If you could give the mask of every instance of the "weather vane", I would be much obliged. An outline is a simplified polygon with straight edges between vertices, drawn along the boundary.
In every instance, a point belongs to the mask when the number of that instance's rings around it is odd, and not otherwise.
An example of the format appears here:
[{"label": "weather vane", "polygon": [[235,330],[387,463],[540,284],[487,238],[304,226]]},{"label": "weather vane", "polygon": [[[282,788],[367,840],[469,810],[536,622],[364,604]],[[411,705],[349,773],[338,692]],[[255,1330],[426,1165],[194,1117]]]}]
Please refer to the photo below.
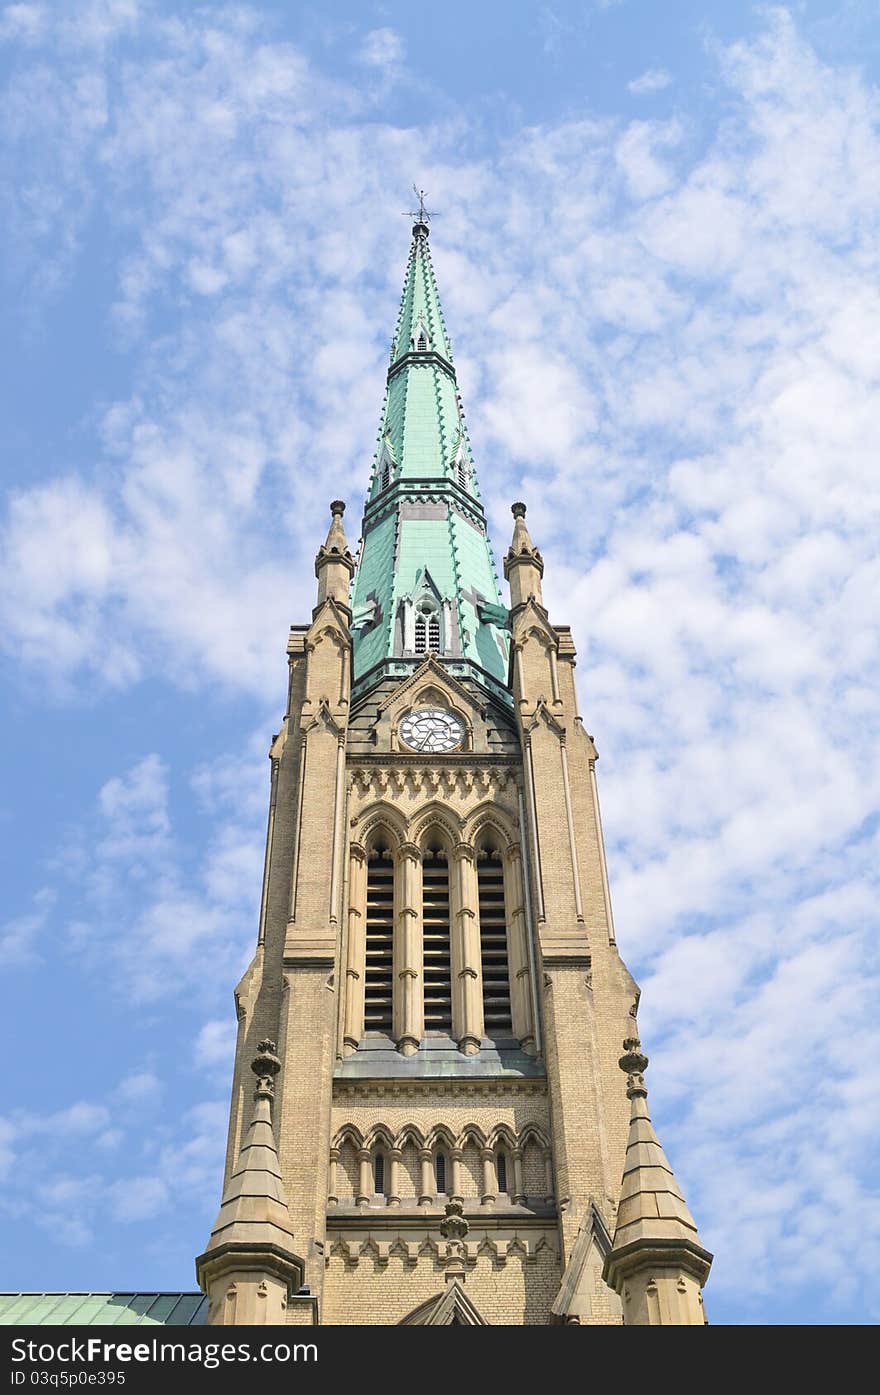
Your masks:
[{"label": "weather vane", "polygon": [[413,212],[403,216],[408,216],[426,225],[428,224],[432,216],[427,210],[425,206],[425,201],[426,191],[418,189],[414,183],[412,189],[419,201],[419,208],[417,212]]}]

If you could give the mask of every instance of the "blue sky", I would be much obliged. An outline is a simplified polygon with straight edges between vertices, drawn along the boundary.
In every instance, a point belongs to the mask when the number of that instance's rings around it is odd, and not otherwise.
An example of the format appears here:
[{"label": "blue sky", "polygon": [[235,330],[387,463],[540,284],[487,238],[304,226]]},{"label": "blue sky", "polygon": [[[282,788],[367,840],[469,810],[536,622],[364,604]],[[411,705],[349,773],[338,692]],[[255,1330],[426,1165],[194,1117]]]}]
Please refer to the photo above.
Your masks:
[{"label": "blue sky", "polygon": [[347,497],[354,535],[377,431],[386,357],[407,253],[411,183],[421,183],[437,212],[431,242],[497,553],[507,547],[510,500],[526,498],[553,619],[573,624],[583,716],[600,749],[600,783],[619,944],[640,981],[653,1115],[715,1262],[706,1301],[716,1322],[872,1322],[878,1315],[876,932],[878,809],[876,458],[880,426],[878,22],[874,3],[667,3],[204,5],[85,0],[0,8],[0,178],[4,313],[0,626],[4,702],[0,951],[5,997],[0,1143],[3,1288],[187,1288],[218,1203],[233,1025],[232,991],[256,937],[270,739],[283,712],[286,627],[309,616],[328,499]]}]

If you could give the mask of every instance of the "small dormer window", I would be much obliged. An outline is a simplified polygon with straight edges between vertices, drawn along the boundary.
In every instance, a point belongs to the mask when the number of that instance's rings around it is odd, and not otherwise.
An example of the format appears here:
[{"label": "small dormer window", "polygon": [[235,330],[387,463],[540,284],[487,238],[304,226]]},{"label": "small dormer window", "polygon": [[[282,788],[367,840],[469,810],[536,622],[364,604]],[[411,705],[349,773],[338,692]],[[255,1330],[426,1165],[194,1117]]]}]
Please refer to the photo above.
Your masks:
[{"label": "small dormer window", "polygon": [[439,611],[435,603],[428,598],[420,602],[417,609],[415,624],[415,639],[414,650],[416,654],[423,654],[430,650],[438,654],[441,649],[441,628]]},{"label": "small dormer window", "polygon": [[467,466],[464,458],[461,454],[458,458],[456,467],[457,471],[457,477],[458,483],[462,489],[467,489],[468,485],[468,475]]},{"label": "small dormer window", "polygon": [[396,616],[395,635],[395,654],[424,657],[429,652],[442,657],[460,653],[454,624],[453,604],[449,598],[444,598],[427,570],[420,569],[416,577],[413,592],[402,599]]},{"label": "small dormer window", "polygon": [[379,492],[384,491],[388,488],[394,477],[396,462],[389,432],[386,431],[380,451],[377,471]]},{"label": "small dormer window", "polygon": [[423,352],[427,351],[428,345],[427,337],[423,329],[418,335],[416,348],[418,352]]}]

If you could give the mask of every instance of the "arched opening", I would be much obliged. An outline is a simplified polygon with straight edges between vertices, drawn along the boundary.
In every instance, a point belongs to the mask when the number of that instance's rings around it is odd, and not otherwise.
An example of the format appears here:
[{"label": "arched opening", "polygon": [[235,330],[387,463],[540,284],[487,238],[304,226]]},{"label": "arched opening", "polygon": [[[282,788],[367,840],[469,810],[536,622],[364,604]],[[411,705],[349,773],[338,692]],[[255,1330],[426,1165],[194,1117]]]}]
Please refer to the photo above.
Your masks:
[{"label": "arched opening", "polygon": [[382,1152],[377,1151],[373,1160],[374,1190],[376,1195],[385,1195],[386,1188],[385,1165],[385,1158]]},{"label": "arched opening", "polygon": [[416,654],[424,654],[430,650],[436,653],[442,652],[441,645],[441,625],[439,608],[431,598],[425,598],[418,603],[415,621],[415,635],[414,650]]},{"label": "arched opening", "polygon": [[501,851],[490,836],[477,851],[477,874],[485,1034],[489,1037],[511,1034],[512,1030],[511,997],[504,887],[504,869]]},{"label": "arched opening", "polygon": [[391,850],[381,835],[368,851],[365,938],[364,1031],[391,1034],[393,1010],[394,863]]},{"label": "arched opening", "polygon": [[446,1156],[444,1152],[438,1151],[435,1160],[436,1190],[439,1195],[447,1194],[447,1167]]},{"label": "arched opening", "polygon": [[422,869],[423,895],[422,901],[423,939],[424,1023],[426,1033],[452,1034],[452,1002],[449,869],[446,849],[437,835],[430,835],[424,850]]}]

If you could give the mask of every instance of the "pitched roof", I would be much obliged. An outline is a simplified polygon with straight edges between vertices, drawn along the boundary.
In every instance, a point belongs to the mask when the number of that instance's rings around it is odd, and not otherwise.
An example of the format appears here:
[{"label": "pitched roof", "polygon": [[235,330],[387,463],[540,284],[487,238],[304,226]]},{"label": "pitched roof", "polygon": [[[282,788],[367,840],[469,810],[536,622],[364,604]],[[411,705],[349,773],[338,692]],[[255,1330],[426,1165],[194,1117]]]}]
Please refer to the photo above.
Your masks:
[{"label": "pitched roof", "polygon": [[30,1326],[41,1325],[101,1326],[110,1325],[130,1326],[203,1325],[206,1319],[208,1299],[200,1292],[66,1292],[0,1292],[0,1325]]}]

